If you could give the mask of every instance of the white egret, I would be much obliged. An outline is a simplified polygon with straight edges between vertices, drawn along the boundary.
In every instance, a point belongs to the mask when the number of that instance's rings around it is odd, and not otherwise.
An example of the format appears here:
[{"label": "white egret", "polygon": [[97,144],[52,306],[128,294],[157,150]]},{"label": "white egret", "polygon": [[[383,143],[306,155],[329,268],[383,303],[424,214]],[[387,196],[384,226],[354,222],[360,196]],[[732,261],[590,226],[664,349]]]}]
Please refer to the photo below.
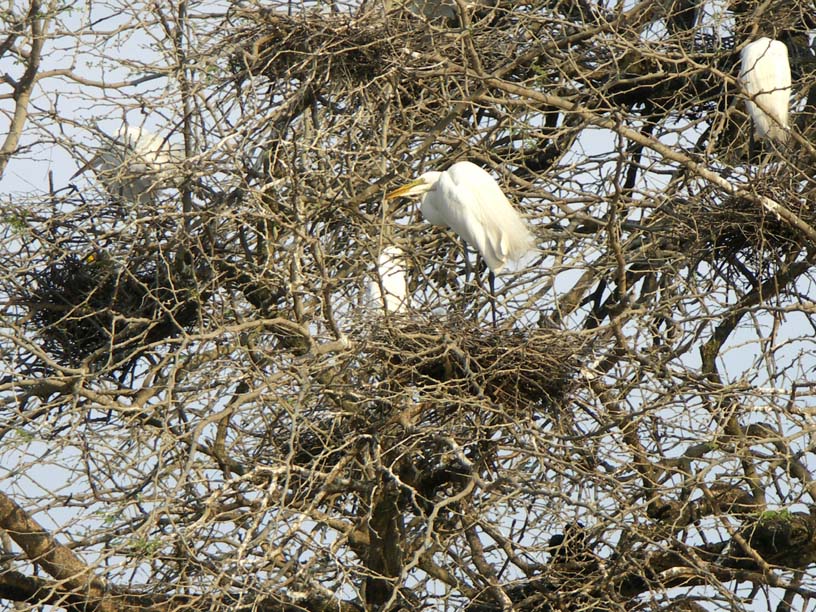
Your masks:
[{"label": "white egret", "polygon": [[163,137],[136,126],[124,125],[118,130],[116,138],[110,145],[96,155],[70,178],[72,179],[92,167],[108,192],[126,202],[143,204],[151,202],[156,191],[171,186],[174,182],[168,174],[169,167],[182,158],[181,152],[168,144]]},{"label": "white egret", "polygon": [[491,271],[496,274],[500,273],[509,262],[518,260],[534,247],[535,241],[533,236],[519,214],[510,203],[496,182],[485,170],[467,160],[454,164],[445,172],[433,171],[424,173],[418,178],[386,195],[386,199],[422,195],[421,210],[423,217],[432,224],[449,227],[482,255]]},{"label": "white egret", "polygon": [[405,268],[405,254],[399,247],[389,246],[383,249],[378,259],[378,263],[374,278],[369,279],[366,287],[367,303],[372,306],[393,313],[404,311],[409,306],[409,299]]},{"label": "white egret", "polygon": [[[449,227],[482,255],[491,271],[490,277],[491,293],[495,294],[494,275],[500,273],[509,262],[518,260],[535,247],[535,239],[518,212],[510,203],[495,180],[483,169],[467,160],[454,164],[445,172],[433,171],[425,173],[415,180],[386,195],[386,199],[422,195],[421,210],[423,217],[432,224]],[[493,316],[495,323],[495,306]]]},{"label": "white egret", "polygon": [[741,53],[741,64],[739,80],[748,97],[746,107],[753,121],[756,135],[759,139],[767,139],[785,142],[788,137],[788,118],[791,87],[791,76],[787,46],[778,40],[763,37],[745,46]]}]

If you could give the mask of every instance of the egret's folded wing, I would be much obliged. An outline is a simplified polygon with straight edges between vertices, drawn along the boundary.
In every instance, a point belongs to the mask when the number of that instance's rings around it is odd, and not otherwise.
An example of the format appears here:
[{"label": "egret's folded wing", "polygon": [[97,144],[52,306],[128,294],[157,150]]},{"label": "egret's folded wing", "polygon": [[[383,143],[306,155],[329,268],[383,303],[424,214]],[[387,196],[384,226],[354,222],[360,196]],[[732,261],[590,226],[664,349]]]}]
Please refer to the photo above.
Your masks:
[{"label": "egret's folded wing", "polygon": [[782,42],[764,38],[745,46],[741,54],[741,63],[740,80],[749,98],[745,104],[754,122],[756,131],[760,138],[775,137],[780,130],[787,127],[791,80],[787,48]]}]

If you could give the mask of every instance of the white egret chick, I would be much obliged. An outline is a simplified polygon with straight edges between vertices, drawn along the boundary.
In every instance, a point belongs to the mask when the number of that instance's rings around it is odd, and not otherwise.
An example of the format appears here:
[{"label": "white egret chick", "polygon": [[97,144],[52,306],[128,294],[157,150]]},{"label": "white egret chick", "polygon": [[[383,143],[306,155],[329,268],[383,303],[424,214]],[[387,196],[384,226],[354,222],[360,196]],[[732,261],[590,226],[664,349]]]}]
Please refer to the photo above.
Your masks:
[{"label": "white egret chick", "polygon": [[[389,246],[383,249],[378,259],[377,269],[375,273],[379,278],[369,278],[366,288],[367,304],[380,309],[384,307],[387,312],[394,313],[405,311],[409,305],[408,289],[405,268],[405,254],[398,246]],[[382,291],[386,292],[384,297]]]},{"label": "white egret chick", "polygon": [[417,179],[386,195],[386,199],[422,195],[421,210],[423,217],[432,224],[449,227],[482,255],[493,274],[499,274],[509,262],[518,260],[535,247],[535,239],[518,212],[510,203],[495,180],[485,170],[467,160],[454,164],[445,172],[433,171],[424,173]]},{"label": "white egret chick", "polygon": [[739,80],[748,97],[746,104],[747,110],[753,121],[757,138],[774,140],[783,143],[788,139],[788,119],[791,88],[791,76],[787,46],[778,40],[763,37],[745,46],[741,53],[741,63]]},{"label": "white egret chick", "polygon": [[123,125],[118,131],[115,141],[95,156],[70,178],[72,179],[92,167],[108,192],[126,202],[143,204],[151,202],[156,191],[173,185],[174,182],[168,172],[173,163],[182,159],[181,152],[170,146],[163,137],[137,126]]}]

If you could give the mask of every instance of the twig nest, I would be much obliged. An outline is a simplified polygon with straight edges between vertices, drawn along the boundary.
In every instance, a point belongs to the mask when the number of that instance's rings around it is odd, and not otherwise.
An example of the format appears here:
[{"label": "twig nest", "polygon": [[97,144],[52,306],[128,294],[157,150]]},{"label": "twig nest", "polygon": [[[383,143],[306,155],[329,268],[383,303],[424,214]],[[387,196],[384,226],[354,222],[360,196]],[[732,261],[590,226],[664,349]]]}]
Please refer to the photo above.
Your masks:
[{"label": "twig nest", "polygon": [[44,349],[66,365],[77,366],[89,358],[96,364],[113,361],[124,367],[145,351],[145,346],[171,337],[198,321],[201,304],[192,276],[180,274],[155,258],[134,259],[123,268],[102,251],[95,251],[84,257],[71,255],[31,271],[28,280],[16,292],[15,301],[29,310],[29,325],[42,337]]},{"label": "twig nest", "polygon": [[587,337],[575,333],[542,328],[495,330],[465,319],[411,322],[404,325],[384,325],[375,335],[374,357],[382,362],[384,379],[402,386],[437,387],[444,393],[471,401],[486,400],[514,411],[539,412],[550,408],[564,399],[580,366],[580,357],[589,349]]}]

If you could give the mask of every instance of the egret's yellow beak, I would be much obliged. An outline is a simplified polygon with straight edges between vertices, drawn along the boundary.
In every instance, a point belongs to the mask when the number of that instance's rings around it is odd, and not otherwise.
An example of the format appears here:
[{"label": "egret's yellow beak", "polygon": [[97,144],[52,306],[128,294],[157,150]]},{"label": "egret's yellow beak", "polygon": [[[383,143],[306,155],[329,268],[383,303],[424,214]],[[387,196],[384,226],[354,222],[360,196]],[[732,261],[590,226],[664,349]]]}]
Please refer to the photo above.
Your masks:
[{"label": "egret's yellow beak", "polygon": [[414,188],[423,184],[423,179],[417,179],[407,184],[402,186],[395,190],[385,195],[385,199],[388,200],[400,197],[407,195],[410,195],[410,191]]}]

